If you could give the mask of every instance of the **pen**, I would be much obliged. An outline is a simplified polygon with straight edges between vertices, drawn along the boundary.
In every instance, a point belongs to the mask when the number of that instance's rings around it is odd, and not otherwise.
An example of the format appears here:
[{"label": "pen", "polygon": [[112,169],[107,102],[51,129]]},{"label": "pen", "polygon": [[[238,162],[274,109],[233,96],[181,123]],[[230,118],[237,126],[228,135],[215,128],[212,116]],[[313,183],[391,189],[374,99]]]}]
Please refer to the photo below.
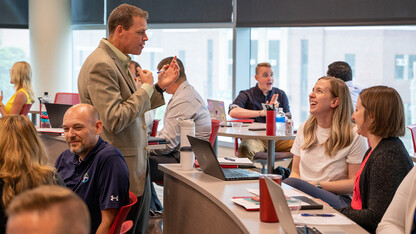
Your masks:
[{"label": "pen", "polygon": [[335,215],[333,214],[315,214],[305,213],[300,214],[303,216],[313,216],[328,217],[332,217]]},{"label": "pen", "polygon": [[234,161],[236,160],[231,158],[225,157],[224,158],[225,160]]},{"label": "pen", "polygon": [[166,69],[163,69],[159,71],[156,73],[158,74],[162,72],[166,71]]}]

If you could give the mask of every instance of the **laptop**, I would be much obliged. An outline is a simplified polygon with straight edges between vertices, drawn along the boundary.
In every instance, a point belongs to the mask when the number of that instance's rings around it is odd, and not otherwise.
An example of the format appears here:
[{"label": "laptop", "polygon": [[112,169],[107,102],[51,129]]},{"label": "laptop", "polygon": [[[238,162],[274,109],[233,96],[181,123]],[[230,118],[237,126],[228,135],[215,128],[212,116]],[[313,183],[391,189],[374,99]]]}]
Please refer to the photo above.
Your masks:
[{"label": "laptop", "polygon": [[[286,198],[282,189],[281,186],[269,178],[265,177],[266,184],[273,204],[281,226],[284,231],[289,234],[308,233],[312,234],[319,233],[325,233],[324,228],[320,228],[303,226],[296,226],[293,219],[290,209],[286,201]],[[333,233],[345,233],[337,227],[337,231]],[[305,227],[307,230],[306,232]]]},{"label": "laptop", "polygon": [[188,139],[191,145],[191,147],[200,166],[203,172],[214,177],[227,181],[234,180],[254,180],[258,179],[260,174],[256,172],[254,172],[239,168],[222,168],[219,163],[216,155],[212,147],[210,142],[205,140],[200,139],[187,135]]},{"label": "laptop", "polygon": [[63,120],[64,115],[69,108],[73,106],[71,105],[64,104],[48,103],[44,103],[47,111],[50,123],[52,128],[62,128]]},{"label": "laptop", "polygon": [[[227,115],[225,111],[225,105],[223,101],[208,99],[207,98],[208,107],[208,111],[209,109],[211,119],[215,119],[220,121],[228,127],[230,127],[232,126],[226,123],[228,122],[234,122],[253,123],[254,121],[254,119],[235,119],[227,120]],[[220,125],[223,126],[224,128],[224,125]]]}]

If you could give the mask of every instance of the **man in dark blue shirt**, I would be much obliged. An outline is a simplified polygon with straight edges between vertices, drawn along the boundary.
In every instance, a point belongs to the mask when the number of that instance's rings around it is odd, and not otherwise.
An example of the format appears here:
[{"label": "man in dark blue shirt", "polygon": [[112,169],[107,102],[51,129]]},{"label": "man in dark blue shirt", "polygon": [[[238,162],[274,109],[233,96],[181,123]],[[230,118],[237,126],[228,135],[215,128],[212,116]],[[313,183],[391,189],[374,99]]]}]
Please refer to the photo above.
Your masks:
[{"label": "man in dark blue shirt", "polygon": [[125,161],[122,155],[118,149],[104,141],[98,135],[102,129],[103,124],[99,119],[98,113],[94,107],[88,104],[79,104],[70,108],[65,114],[63,121],[63,127],[65,136],[69,149],[63,152],[57,160],[55,166],[68,188],[72,189],[76,193],[84,200],[88,207],[91,217],[91,233],[108,233],[115,218],[120,208],[129,203],[129,172]]},{"label": "man in dark blue shirt", "polygon": [[[259,63],[256,68],[256,73],[255,78],[258,82],[255,87],[249,88],[251,89],[241,91],[229,108],[229,115],[234,118],[254,118],[255,121],[265,123],[266,121],[266,114],[262,107],[262,103],[267,103],[274,104],[278,103],[278,107],[281,107],[286,114],[290,115],[289,101],[284,91],[273,86],[273,71],[269,63]],[[267,150],[267,141],[248,139],[241,143],[238,149],[238,157],[247,157],[253,160],[254,155],[258,152]],[[293,140],[282,140],[275,142],[275,151],[280,152],[289,152],[293,144]]]}]

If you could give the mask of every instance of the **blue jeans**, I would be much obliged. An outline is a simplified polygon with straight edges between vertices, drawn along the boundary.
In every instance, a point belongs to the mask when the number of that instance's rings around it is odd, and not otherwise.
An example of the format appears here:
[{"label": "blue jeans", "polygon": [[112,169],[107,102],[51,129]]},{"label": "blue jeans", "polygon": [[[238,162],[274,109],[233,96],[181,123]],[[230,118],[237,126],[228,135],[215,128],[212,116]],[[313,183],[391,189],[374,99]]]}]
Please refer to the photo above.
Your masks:
[{"label": "blue jeans", "polygon": [[315,198],[321,199],[322,200],[330,205],[331,207],[336,208],[343,208],[348,206],[351,202],[351,198],[347,195],[338,195],[323,189],[318,188],[311,184],[303,180],[296,178],[288,178],[284,180],[283,181],[283,182],[309,195]]}]

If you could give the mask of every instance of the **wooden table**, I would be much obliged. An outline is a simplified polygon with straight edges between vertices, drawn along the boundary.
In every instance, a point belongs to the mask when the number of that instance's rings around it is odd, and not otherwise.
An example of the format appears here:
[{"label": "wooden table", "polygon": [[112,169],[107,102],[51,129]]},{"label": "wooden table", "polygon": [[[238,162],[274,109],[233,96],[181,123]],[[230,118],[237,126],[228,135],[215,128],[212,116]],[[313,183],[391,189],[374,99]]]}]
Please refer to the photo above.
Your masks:
[{"label": "wooden table", "polygon": [[236,138],[256,139],[259,140],[267,140],[267,148],[268,158],[267,169],[267,173],[272,173],[274,168],[274,164],[275,158],[274,159],[275,147],[275,140],[288,140],[295,139],[296,135],[285,136],[287,135],[281,136],[267,136],[265,131],[251,131],[247,129],[252,128],[265,128],[267,124],[263,123],[252,123],[250,124],[243,124],[243,128],[242,126],[240,130],[232,127],[221,127],[218,132],[218,136],[226,136]]},{"label": "wooden table", "polygon": [[[163,223],[164,233],[214,233],[218,234],[223,233],[283,233],[279,223],[265,223],[260,221],[259,215],[259,211],[247,211],[243,208],[235,204],[231,201],[232,197],[241,196],[254,196],[247,191],[247,188],[258,189],[259,180],[231,181],[223,181],[195,169],[191,171],[182,171],[179,164],[160,164],[158,168],[164,172],[164,208]],[[357,224],[345,225],[338,226],[344,231],[348,233],[368,233]],[[308,210],[308,213],[333,213],[337,211],[325,204],[323,210]],[[283,184],[283,189],[292,188],[287,185]],[[318,200],[315,201],[322,203]]]}]

